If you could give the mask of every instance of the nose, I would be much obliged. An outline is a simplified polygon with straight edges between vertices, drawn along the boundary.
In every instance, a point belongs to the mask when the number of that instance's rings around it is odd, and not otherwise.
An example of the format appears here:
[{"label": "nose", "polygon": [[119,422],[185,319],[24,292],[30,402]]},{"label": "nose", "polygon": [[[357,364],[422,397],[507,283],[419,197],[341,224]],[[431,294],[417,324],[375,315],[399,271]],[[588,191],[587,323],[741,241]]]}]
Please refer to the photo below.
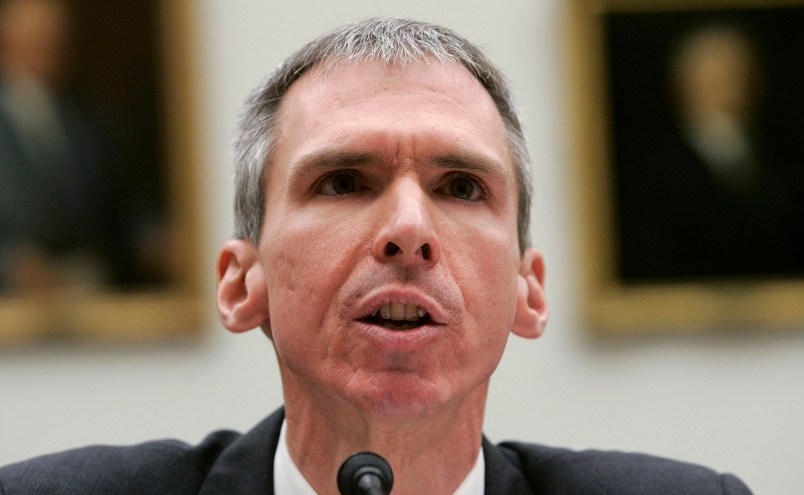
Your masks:
[{"label": "nose", "polygon": [[425,195],[419,186],[409,182],[389,191],[389,199],[381,207],[387,209],[372,246],[372,253],[377,260],[386,263],[400,263],[406,265],[430,266],[439,260],[441,251],[440,244],[434,228]]}]

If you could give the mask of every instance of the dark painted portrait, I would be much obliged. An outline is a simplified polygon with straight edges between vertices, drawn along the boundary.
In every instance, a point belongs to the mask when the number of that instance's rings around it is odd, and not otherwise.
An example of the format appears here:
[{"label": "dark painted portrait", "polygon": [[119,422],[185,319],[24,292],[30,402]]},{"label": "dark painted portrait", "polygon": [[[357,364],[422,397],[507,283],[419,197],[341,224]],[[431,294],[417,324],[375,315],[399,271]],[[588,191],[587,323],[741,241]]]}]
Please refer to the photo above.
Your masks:
[{"label": "dark painted portrait", "polygon": [[804,9],[800,7],[611,13],[604,18],[610,115],[616,227],[615,232],[618,273],[624,283],[663,282],[801,277],[804,273],[804,56]]},{"label": "dark painted portrait", "polygon": [[0,294],[22,295],[60,288],[120,290],[167,284],[168,237],[163,104],[160,89],[162,82],[159,36],[158,1],[49,0],[1,0],[0,5]]}]

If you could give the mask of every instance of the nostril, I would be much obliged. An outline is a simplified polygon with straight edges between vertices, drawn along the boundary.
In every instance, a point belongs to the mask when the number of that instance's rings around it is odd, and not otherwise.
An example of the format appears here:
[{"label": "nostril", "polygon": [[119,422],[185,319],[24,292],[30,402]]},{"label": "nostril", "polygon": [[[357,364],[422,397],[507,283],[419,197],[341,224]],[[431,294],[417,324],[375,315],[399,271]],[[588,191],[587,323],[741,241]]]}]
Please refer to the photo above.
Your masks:
[{"label": "nostril", "polygon": [[429,243],[426,243],[421,246],[421,250],[422,256],[424,260],[430,260],[431,250]]},{"label": "nostril", "polygon": [[399,246],[395,244],[392,242],[388,242],[385,247],[385,254],[388,256],[393,256],[399,252],[400,250]]}]

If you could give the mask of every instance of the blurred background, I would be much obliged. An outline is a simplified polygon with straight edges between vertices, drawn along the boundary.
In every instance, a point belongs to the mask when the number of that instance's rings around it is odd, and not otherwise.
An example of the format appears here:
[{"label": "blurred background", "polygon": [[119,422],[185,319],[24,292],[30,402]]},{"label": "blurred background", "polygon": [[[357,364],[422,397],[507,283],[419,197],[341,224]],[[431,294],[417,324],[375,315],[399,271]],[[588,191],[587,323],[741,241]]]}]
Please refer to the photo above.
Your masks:
[{"label": "blurred background", "polygon": [[3,295],[32,295],[56,288],[106,286],[125,288],[168,283],[168,253],[163,240],[167,219],[166,113],[161,81],[163,73],[158,1],[109,3],[96,0],[2,0],[0,4],[0,290]]},{"label": "blurred background", "polygon": [[[571,124],[572,57],[566,38],[566,4],[563,0],[434,2],[419,0],[404,2],[356,0],[336,5],[327,1],[270,2],[259,0],[187,0],[192,40],[188,56],[195,75],[182,90],[194,100],[199,203],[197,212],[202,224],[197,271],[201,273],[206,310],[199,338],[190,342],[85,345],[51,342],[33,346],[0,348],[0,464],[91,443],[128,444],[168,436],[196,444],[212,429],[228,428],[245,431],[283,402],[272,346],[259,331],[230,336],[216,320],[214,308],[214,263],[218,248],[229,237],[232,225],[231,157],[228,148],[238,107],[250,88],[294,49],[330,28],[358,18],[381,15],[413,17],[447,25],[479,44],[512,80],[521,97],[534,159],[535,185],[532,232],[535,245],[544,251],[548,266],[547,293],[552,308],[547,333],[537,342],[513,338],[491,385],[485,432],[492,440],[519,439],[558,446],[639,451],[686,460],[739,474],[757,494],[799,494],[804,490],[804,328],[771,331],[762,327],[710,328],[700,333],[668,333],[611,338],[596,337],[581,315],[580,212],[571,163],[578,137]],[[112,332],[117,322],[108,320]]]}]

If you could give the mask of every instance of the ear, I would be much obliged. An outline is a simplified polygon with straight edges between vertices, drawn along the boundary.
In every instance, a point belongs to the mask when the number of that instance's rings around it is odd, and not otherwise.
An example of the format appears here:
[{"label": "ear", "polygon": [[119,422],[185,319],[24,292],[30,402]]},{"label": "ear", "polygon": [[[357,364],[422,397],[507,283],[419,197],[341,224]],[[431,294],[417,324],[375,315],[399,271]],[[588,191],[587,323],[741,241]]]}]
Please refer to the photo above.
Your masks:
[{"label": "ear", "polygon": [[217,305],[219,317],[226,328],[233,332],[240,333],[267,324],[269,317],[268,293],[263,269],[258,256],[258,249],[250,239],[235,239],[227,242],[220,252],[217,265]]},{"label": "ear", "polygon": [[512,332],[521,337],[536,339],[544,332],[548,317],[547,303],[544,291],[545,273],[544,261],[541,253],[533,248],[528,248],[521,258],[520,270],[518,275],[516,313]]}]

